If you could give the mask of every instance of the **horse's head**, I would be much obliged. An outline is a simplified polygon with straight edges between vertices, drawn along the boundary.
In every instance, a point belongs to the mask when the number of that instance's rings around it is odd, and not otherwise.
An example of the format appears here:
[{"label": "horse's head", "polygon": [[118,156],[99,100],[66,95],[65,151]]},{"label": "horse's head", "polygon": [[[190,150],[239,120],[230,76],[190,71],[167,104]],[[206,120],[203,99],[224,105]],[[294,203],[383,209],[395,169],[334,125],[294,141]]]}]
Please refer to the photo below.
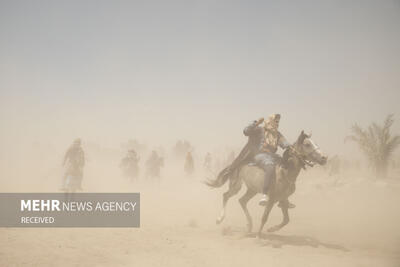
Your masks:
[{"label": "horse's head", "polygon": [[311,134],[309,135],[305,134],[303,130],[299,136],[294,146],[294,147],[297,152],[308,165],[312,165],[315,163],[317,163],[321,165],[325,165],[327,161],[327,156],[325,156],[319,148],[311,139]]}]

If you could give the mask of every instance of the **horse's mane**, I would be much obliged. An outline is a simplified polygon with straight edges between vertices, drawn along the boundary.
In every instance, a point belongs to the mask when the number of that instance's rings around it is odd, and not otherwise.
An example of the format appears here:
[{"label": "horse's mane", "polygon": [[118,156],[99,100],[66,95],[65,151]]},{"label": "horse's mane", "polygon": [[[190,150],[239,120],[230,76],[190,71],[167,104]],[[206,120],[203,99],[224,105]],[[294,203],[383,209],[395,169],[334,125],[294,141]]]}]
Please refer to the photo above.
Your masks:
[{"label": "horse's mane", "polygon": [[282,156],[281,166],[285,168],[288,168],[289,167],[288,163],[290,156],[290,148],[289,148],[285,149],[285,150]]}]

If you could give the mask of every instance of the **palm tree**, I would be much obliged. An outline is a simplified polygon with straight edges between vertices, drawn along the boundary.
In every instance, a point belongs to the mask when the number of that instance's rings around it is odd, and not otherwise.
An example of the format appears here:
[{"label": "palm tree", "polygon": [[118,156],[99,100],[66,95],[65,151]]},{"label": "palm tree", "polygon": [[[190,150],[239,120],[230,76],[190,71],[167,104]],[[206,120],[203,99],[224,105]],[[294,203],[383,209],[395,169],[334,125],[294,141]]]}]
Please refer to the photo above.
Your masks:
[{"label": "palm tree", "polygon": [[345,138],[345,141],[349,140],[357,143],[359,148],[364,154],[375,171],[376,176],[385,178],[387,174],[387,171],[390,159],[394,151],[400,144],[400,135],[392,136],[390,132],[390,129],[394,122],[393,114],[387,116],[382,126],[375,123],[373,123],[366,129],[361,128],[358,124],[354,124],[351,129],[353,134]]}]

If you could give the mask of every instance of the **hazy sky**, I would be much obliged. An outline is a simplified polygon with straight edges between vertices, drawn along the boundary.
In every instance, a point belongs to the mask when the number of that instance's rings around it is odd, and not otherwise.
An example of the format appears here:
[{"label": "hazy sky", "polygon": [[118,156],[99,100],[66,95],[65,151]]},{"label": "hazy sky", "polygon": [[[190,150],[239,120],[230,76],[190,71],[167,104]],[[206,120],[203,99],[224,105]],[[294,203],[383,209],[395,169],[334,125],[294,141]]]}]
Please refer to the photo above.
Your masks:
[{"label": "hazy sky", "polygon": [[149,144],[169,146],[178,139],[186,138],[199,146],[209,147],[230,145],[239,146],[246,141],[242,134],[243,127],[251,120],[274,113],[282,113],[281,129],[290,141],[294,141],[301,129],[312,130],[314,139],[325,150],[332,154],[344,149],[343,139],[354,121],[364,125],[372,121],[381,121],[388,113],[394,113],[397,120],[393,130],[400,132],[400,1],[318,1],[164,1],[2,1],[0,5],[0,136],[3,148],[11,144],[27,144],[33,140],[45,140],[52,144],[69,142],[77,136],[109,146],[115,146],[129,138],[137,138]]}]

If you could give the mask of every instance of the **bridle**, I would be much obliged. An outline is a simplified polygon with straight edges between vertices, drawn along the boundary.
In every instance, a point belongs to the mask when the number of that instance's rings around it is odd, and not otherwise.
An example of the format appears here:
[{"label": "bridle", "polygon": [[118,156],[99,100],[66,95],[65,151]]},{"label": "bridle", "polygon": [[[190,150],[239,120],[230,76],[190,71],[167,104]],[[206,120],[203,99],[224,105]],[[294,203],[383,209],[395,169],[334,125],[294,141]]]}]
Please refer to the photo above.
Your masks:
[{"label": "bridle", "polygon": [[298,152],[294,145],[289,147],[289,148],[292,154],[300,161],[302,165],[301,167],[305,170],[306,168],[306,166],[313,167],[314,167],[315,163],[306,159],[313,153],[319,149],[319,148],[314,145],[314,146],[313,150],[306,154],[301,154],[303,153]]}]

